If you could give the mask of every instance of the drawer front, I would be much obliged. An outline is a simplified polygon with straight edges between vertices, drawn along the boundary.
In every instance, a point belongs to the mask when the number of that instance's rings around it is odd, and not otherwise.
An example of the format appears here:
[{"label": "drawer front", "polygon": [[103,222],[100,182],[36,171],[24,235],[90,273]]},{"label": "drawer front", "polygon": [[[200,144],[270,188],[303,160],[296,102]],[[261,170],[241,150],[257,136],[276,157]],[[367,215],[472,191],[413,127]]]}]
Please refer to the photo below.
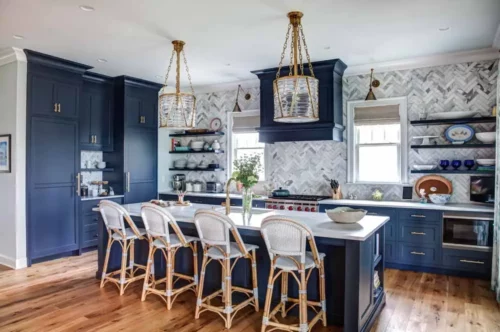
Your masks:
[{"label": "drawer front", "polygon": [[384,257],[386,262],[397,262],[397,250],[396,243],[394,242],[386,242],[385,244],[384,253]]},{"label": "drawer front", "polygon": [[400,209],[398,213],[400,220],[417,221],[432,222],[441,222],[442,218],[442,213],[439,211],[434,211],[419,209]]},{"label": "drawer front", "polygon": [[468,271],[484,274],[489,274],[491,270],[492,256],[491,252],[480,252],[464,250],[447,249],[443,249],[443,265],[448,268],[457,270]]},{"label": "drawer front", "polygon": [[90,225],[85,225],[83,229],[82,240],[82,248],[87,248],[92,246],[96,246],[98,242],[98,225],[96,224],[88,224]]},{"label": "drawer front", "polygon": [[[96,207],[98,207],[100,200],[91,200],[87,201],[83,201],[81,202],[81,206],[82,214],[85,215],[91,215],[95,213],[95,212],[91,210]],[[108,199],[106,200],[112,201],[119,204],[123,204],[123,198],[114,198],[112,199]]]},{"label": "drawer front", "polygon": [[421,266],[430,265],[435,265],[439,264],[440,259],[439,254],[439,249],[431,247],[426,247],[418,245],[403,243],[399,243],[399,256],[401,259],[401,263],[405,264],[416,265],[423,265]]},{"label": "drawer front", "polygon": [[401,221],[399,225],[399,237],[400,241],[411,243],[420,244],[433,244],[437,245],[440,241],[440,229],[438,225],[412,222],[407,222]]},{"label": "drawer front", "polygon": [[84,226],[86,225],[90,225],[95,224],[99,222],[99,217],[97,213],[92,214],[94,215],[85,215],[81,217],[81,221]]}]

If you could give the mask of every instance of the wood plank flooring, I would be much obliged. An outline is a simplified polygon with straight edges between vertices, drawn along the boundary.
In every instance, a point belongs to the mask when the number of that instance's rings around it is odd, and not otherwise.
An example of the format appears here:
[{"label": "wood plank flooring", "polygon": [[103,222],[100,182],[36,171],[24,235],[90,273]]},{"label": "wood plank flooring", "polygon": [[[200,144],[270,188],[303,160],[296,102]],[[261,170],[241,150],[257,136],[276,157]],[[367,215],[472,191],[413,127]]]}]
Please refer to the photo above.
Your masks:
[{"label": "wood plank flooring", "polygon": [[[115,286],[108,284],[101,290],[95,277],[96,255],[94,251],[78,257],[66,258],[35,265],[30,268],[21,270],[0,269],[0,331],[148,331],[173,331],[178,332],[201,331],[207,332],[224,331],[223,320],[213,313],[203,313],[199,320],[194,320],[194,306],[195,298],[193,294],[185,294],[176,301],[172,310],[167,311],[163,302],[155,296],[149,296],[145,302],[140,302],[141,282],[129,287],[124,296],[120,297]],[[500,331],[500,308],[489,288],[488,281],[395,270],[386,270],[387,303],[372,331],[434,331]],[[238,314],[230,331],[243,332],[259,332],[261,324],[261,313],[255,313],[250,307]],[[343,330],[340,328],[325,328],[318,326],[313,331],[322,332]]]}]

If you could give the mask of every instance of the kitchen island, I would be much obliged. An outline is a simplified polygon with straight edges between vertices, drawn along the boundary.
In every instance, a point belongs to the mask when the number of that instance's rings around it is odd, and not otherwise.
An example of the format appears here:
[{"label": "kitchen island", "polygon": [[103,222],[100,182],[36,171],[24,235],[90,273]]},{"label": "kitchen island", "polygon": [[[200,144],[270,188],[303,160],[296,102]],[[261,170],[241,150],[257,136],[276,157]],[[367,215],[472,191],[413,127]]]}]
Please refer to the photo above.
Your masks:
[{"label": "kitchen island", "polygon": [[[313,213],[290,211],[282,211],[278,213],[308,225],[314,234],[319,251],[326,254],[325,263],[327,319],[329,325],[344,325],[344,331],[369,331],[385,302],[384,281],[384,225],[389,221],[389,217],[377,216],[366,216],[359,223],[347,225],[333,223],[325,213]],[[260,234],[260,224],[264,218],[278,212],[264,209],[254,209],[254,214],[249,224],[243,221],[239,208],[233,208],[229,216],[236,224],[244,242],[258,245],[257,256],[259,299],[263,304],[265,299],[270,265],[269,255]],[[194,204],[188,207],[170,207],[166,208],[176,219],[185,235],[198,236],[193,221],[194,215],[197,209],[212,209],[223,212],[220,206],[201,204]],[[249,263],[242,260],[237,263],[232,276],[234,284],[248,288],[251,284]],[[96,276],[100,278],[108,237],[104,224],[100,218],[98,236],[98,271]],[[208,265],[207,272],[208,277],[204,289],[208,293],[220,287],[221,279],[220,265]],[[177,255],[174,269],[179,272],[192,273],[192,252],[182,249]],[[135,261],[140,264],[145,264],[147,258],[148,246],[146,241],[139,241],[136,245]],[[108,271],[118,269],[121,261],[121,248],[116,244],[111,251]],[[308,299],[315,299],[319,298],[317,282],[318,278],[317,271],[313,271],[308,286]],[[140,215],[140,204],[123,205],[139,227],[143,226]],[[158,255],[155,259],[155,273],[161,275],[165,273],[165,261]],[[298,297],[298,290],[291,279],[288,291],[291,297]],[[275,287],[273,297],[277,302],[280,298],[280,287]],[[374,289],[374,275],[377,274],[381,285]],[[195,306],[193,297],[193,312]]]}]

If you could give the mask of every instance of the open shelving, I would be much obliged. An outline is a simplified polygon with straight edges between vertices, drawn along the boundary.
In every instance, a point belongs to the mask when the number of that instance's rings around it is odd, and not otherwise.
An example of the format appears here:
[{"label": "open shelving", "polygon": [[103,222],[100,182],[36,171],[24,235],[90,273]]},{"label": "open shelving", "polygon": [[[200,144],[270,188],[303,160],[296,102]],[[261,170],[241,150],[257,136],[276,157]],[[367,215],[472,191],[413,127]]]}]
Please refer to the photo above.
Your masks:
[{"label": "open shelving", "polygon": [[184,133],[170,134],[169,137],[188,137],[207,136],[224,136],[225,134],[224,132],[216,131],[206,131],[208,132],[192,133]]},{"label": "open shelving", "polygon": [[411,145],[412,150],[413,149],[454,149],[475,148],[495,148],[495,144],[486,144],[483,143],[479,144],[450,144],[420,145]]},{"label": "open shelving", "polygon": [[435,169],[433,170],[411,170],[412,175],[413,174],[475,174],[490,175],[494,175],[494,170],[489,171],[483,170],[449,170]]},{"label": "open shelving", "polygon": [[192,171],[201,172],[219,172],[224,171],[224,168],[204,168],[206,169],[198,168],[193,169],[183,168],[169,168],[170,171],[188,172]]},{"label": "open shelving", "polygon": [[492,116],[490,117],[477,117],[471,118],[449,119],[440,119],[424,120],[410,121],[410,124],[414,126],[443,125],[465,124],[476,123],[495,123],[497,118]]},{"label": "open shelving", "polygon": [[206,150],[198,151],[191,150],[187,151],[169,151],[170,154],[185,154],[202,153],[208,153],[221,154],[225,152],[223,150],[219,150],[205,151]]}]

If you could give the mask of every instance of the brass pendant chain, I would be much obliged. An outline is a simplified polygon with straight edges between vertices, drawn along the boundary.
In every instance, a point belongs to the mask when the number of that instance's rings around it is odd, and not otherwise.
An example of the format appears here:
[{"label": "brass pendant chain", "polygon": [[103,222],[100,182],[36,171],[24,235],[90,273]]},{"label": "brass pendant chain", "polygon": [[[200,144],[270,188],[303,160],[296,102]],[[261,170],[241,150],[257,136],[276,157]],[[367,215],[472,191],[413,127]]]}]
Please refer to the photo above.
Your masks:
[{"label": "brass pendant chain", "polygon": [[302,25],[299,25],[300,32],[302,39],[306,55],[307,60],[310,71],[310,75],[313,77],[315,77],[312,65],[309,54],[304,34]]},{"label": "brass pendant chain", "polygon": [[191,91],[194,97],[194,89],[193,87],[191,78],[187,61],[184,50],[182,50],[182,54],[184,61],[184,62],[186,69],[188,79]]},{"label": "brass pendant chain", "polygon": [[[303,60],[302,51],[301,40],[298,35],[297,37],[298,39],[298,53],[299,59],[300,71],[301,75],[304,75],[304,69]],[[301,27],[301,25],[298,26]],[[300,32],[299,33],[300,35]]]},{"label": "brass pendant chain", "polygon": [[280,71],[282,67],[283,61],[284,59],[289,37],[292,25],[290,23],[286,34],[285,42],[283,46],[283,49],[281,54],[281,58],[279,63],[278,70],[276,76],[276,78],[277,80],[280,76]]},{"label": "brass pendant chain", "polygon": [[169,73],[171,69],[172,64],[175,53],[175,50],[172,50],[171,58],[170,59],[169,64],[165,78],[164,84],[165,88],[167,86],[167,82],[169,74]]}]

